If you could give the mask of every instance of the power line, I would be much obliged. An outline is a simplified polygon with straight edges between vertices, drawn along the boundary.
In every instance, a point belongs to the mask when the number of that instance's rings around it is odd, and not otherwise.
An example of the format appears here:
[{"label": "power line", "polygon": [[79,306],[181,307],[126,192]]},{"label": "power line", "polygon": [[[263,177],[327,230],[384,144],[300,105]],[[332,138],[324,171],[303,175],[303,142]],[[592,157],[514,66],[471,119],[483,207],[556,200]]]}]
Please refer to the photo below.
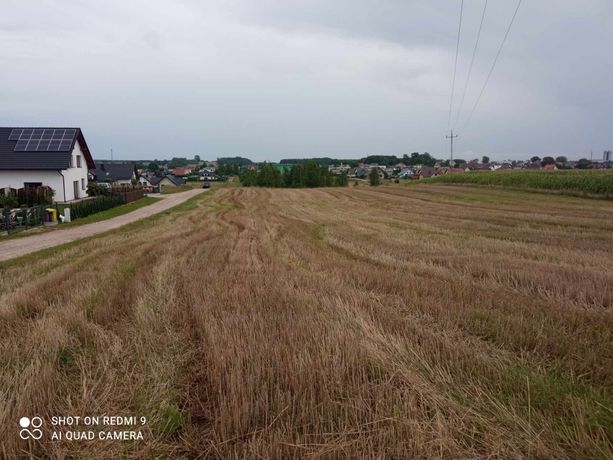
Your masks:
[{"label": "power line", "polygon": [[447,129],[451,128],[451,118],[452,114],[453,102],[455,90],[455,85],[457,70],[457,65],[458,61],[460,40],[462,23],[463,10],[464,0],[461,0],[461,6],[460,11],[458,31],[457,36],[456,49],[454,69],[451,94],[449,112]]},{"label": "power line", "polygon": [[456,118],[454,124],[457,125],[459,120],[462,109],[464,104],[465,98],[469,84],[475,59],[481,34],[487,7],[488,3],[488,0],[485,1],[482,14],[477,36],[475,44],[473,51],[468,73],[463,92],[460,104],[458,109]]},{"label": "power line", "polygon": [[509,34],[518,12],[523,0],[519,0],[516,8],[508,27],[489,72],[484,84],[478,97],[474,105],[466,122],[461,130],[463,132],[469,124],[478,105],[483,95],[488,84],[501,53]]}]

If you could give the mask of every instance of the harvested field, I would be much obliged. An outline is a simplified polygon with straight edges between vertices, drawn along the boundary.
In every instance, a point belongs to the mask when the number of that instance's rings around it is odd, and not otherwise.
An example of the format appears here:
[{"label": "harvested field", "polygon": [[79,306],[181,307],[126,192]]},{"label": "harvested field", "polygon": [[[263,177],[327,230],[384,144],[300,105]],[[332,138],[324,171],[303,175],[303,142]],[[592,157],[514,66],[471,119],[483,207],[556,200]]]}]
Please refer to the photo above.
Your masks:
[{"label": "harvested field", "polygon": [[[196,197],[173,210],[102,236],[0,264],[0,457],[141,457],[288,458],[310,456],[321,458],[613,458],[613,202],[446,185],[359,187],[332,189],[266,189],[226,187]],[[18,417],[37,414],[47,420],[54,415],[130,415],[147,417],[143,441],[49,441],[49,430],[40,442],[19,440]]]}]

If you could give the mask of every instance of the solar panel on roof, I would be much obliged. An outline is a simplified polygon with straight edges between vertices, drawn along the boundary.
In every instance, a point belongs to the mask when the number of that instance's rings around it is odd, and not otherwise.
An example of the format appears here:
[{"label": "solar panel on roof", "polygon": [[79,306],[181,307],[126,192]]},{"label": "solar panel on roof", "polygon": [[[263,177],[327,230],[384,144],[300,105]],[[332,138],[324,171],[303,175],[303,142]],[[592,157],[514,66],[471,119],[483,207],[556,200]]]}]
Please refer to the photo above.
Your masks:
[{"label": "solar panel on roof", "polygon": [[10,141],[14,141],[19,140],[19,138],[23,130],[21,129],[13,129],[10,134],[8,140]]},{"label": "solar panel on roof", "polygon": [[13,129],[8,139],[17,141],[13,151],[65,151],[70,149],[77,131],[76,129],[27,129],[22,128],[18,129]]},{"label": "solar panel on roof", "polygon": [[14,148],[14,151],[26,151],[27,143],[27,141],[17,141],[17,142]]}]

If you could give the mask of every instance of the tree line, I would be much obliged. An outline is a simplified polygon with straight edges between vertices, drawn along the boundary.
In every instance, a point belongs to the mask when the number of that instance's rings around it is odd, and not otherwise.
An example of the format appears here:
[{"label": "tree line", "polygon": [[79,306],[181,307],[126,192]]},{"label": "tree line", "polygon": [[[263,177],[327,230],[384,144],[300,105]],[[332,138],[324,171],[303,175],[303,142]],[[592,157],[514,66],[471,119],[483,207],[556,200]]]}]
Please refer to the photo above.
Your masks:
[{"label": "tree line", "polygon": [[303,159],[281,159],[280,164],[302,164],[308,161],[314,161],[319,164],[324,165],[332,165],[336,166],[343,164],[353,167],[357,167],[361,163],[376,163],[383,166],[393,166],[401,162],[410,165],[423,165],[432,166],[436,163],[436,159],[427,152],[421,154],[418,152],[414,152],[409,155],[405,154],[401,157],[394,155],[370,155],[359,159],[336,159],[327,157]]},{"label": "tree line", "polygon": [[239,177],[242,186],[278,187],[297,188],[329,187],[336,186],[346,186],[348,183],[347,174],[333,175],[326,166],[321,166],[314,161],[309,160],[302,164],[298,164],[292,167],[278,169],[269,163],[264,163],[257,171],[253,170],[247,170],[242,172]]}]

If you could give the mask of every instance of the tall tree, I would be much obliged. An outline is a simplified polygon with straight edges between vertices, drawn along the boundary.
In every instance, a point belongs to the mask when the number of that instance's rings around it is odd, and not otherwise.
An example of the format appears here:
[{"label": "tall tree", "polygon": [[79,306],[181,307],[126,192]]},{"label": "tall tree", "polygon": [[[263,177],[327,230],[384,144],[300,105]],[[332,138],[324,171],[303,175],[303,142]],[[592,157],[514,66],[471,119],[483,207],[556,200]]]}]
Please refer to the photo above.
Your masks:
[{"label": "tall tree", "polygon": [[371,186],[379,186],[381,183],[381,181],[378,168],[372,168],[369,174],[369,182]]},{"label": "tall tree", "polygon": [[591,166],[592,162],[589,160],[585,158],[581,158],[583,159],[578,160],[577,164],[577,168],[580,169],[589,169]]},{"label": "tall tree", "polygon": [[545,156],[541,161],[541,163],[543,166],[551,164],[555,164],[555,160],[553,157],[549,156]]}]

